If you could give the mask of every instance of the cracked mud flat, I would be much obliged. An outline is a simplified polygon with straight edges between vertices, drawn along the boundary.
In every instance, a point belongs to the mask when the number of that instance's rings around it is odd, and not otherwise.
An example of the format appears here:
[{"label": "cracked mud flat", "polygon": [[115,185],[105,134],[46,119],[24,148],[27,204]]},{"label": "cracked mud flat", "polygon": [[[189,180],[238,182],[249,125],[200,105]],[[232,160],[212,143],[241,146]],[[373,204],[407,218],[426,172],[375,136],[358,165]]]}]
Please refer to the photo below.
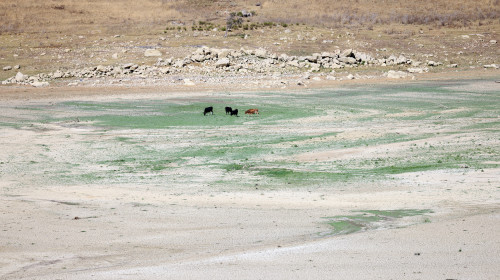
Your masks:
[{"label": "cracked mud flat", "polygon": [[[96,89],[83,89],[76,95],[59,88],[41,98],[35,90],[2,100],[0,115],[0,222],[0,279],[204,279],[210,278],[229,279],[333,279],[500,279],[499,261],[500,183],[500,85],[490,80],[464,81],[427,81],[386,85],[346,85],[338,88],[257,92],[179,92],[157,91],[96,94]],[[422,210],[422,215],[399,216],[370,223],[352,234],[338,234],[327,218],[358,215],[360,210]],[[232,117],[223,114],[226,105],[240,109],[259,108],[260,115]],[[215,115],[203,117],[203,107],[214,105]]]}]

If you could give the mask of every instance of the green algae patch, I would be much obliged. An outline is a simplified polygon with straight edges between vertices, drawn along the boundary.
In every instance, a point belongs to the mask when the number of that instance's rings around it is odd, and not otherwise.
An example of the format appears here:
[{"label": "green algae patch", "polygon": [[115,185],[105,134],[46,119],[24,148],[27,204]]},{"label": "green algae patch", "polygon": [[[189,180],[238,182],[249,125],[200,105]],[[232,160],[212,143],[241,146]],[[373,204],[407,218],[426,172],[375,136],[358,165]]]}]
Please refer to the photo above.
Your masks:
[{"label": "green algae patch", "polygon": [[407,217],[423,215],[433,213],[433,211],[429,209],[399,209],[395,210],[365,210],[353,211],[361,214],[341,216],[325,217],[323,218],[328,220],[327,224],[333,227],[333,230],[322,235],[324,236],[329,235],[342,235],[349,234],[361,231],[383,227],[388,227],[386,225],[397,221],[395,220]]}]

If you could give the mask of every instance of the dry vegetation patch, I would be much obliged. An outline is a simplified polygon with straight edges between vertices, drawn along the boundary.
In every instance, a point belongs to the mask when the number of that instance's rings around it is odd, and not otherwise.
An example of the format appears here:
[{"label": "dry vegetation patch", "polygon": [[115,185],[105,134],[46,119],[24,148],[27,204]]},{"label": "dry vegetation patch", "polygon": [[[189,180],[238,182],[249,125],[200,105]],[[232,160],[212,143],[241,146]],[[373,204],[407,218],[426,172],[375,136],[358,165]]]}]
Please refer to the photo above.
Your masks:
[{"label": "dry vegetation patch", "polygon": [[[295,55],[309,55],[315,52],[329,52],[351,48],[378,57],[398,56],[402,54],[406,57],[424,62],[430,60],[443,62],[445,66],[457,63],[460,69],[498,63],[499,52],[496,44],[490,44],[491,40],[498,41],[498,32],[500,28],[498,0],[426,1],[332,1],[315,0],[306,2],[300,1],[203,1],[199,0],[169,1],[152,0],[142,1],[119,0],[115,1],[76,1],[72,0],[52,1],[6,0],[0,3],[0,67],[20,65],[23,73],[31,75],[37,73],[53,71],[60,68],[66,69],[131,62],[152,64],[156,58],[144,58],[144,48],[155,48],[161,50],[164,57],[183,57],[202,45],[221,48],[264,48],[271,52]],[[15,75],[16,71],[0,71],[0,81]],[[231,13],[238,22],[231,26],[231,32],[225,33]],[[448,69],[442,66],[439,72]],[[252,14],[247,18],[244,13]]]}]

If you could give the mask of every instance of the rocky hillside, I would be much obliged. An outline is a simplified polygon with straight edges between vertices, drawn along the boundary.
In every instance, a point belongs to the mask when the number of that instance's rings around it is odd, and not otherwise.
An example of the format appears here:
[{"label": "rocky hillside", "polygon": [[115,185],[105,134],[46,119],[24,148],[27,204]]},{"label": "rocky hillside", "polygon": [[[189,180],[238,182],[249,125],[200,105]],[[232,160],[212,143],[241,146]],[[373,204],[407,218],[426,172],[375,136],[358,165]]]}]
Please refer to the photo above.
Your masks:
[{"label": "rocky hillside", "polygon": [[0,4],[0,80],[4,84],[34,84],[75,79],[66,83],[83,83],[84,79],[99,78],[127,79],[136,76],[140,78],[168,78],[174,81],[184,80],[183,75],[192,75],[191,80],[204,79],[195,77],[227,74],[271,76],[310,73],[337,78],[388,75],[390,70],[410,75],[421,72],[438,72],[490,68],[495,70],[500,61],[500,51],[497,43],[500,25],[498,0],[462,0],[459,5],[446,1],[394,1],[308,1],[307,5],[302,1],[203,1],[199,0],[171,1],[148,0],[139,2],[127,0],[107,1],[47,1],[41,2],[4,0]]}]

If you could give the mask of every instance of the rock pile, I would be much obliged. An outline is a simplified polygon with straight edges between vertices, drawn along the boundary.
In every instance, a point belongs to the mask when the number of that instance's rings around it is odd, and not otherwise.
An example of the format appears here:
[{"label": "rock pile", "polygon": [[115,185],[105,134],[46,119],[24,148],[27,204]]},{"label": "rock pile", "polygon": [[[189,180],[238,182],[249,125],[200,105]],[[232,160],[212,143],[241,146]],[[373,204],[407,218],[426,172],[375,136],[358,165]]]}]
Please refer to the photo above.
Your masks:
[{"label": "rock pile", "polygon": [[[2,82],[2,84],[20,84],[38,86],[46,86],[51,80],[66,78],[90,79],[107,77],[120,79],[130,75],[134,75],[139,78],[153,78],[160,77],[170,74],[195,74],[216,76],[225,73],[259,73],[265,75],[287,74],[319,71],[323,69],[329,70],[373,65],[380,66],[407,65],[415,68],[409,68],[407,72],[416,73],[428,72],[428,67],[417,68],[421,63],[407,58],[401,55],[397,57],[392,55],[385,58],[375,58],[368,54],[351,49],[340,51],[316,53],[305,56],[293,56],[285,54],[278,54],[270,52],[262,48],[254,49],[223,49],[204,47],[200,47],[191,54],[183,58],[163,58],[159,57],[154,65],[141,65],[130,63],[115,65],[100,65],[81,69],[65,70],[58,70],[52,73],[42,73],[32,76],[27,76],[20,73]],[[147,55],[156,56],[162,53],[156,50],[147,50]],[[430,62],[426,65],[432,67],[440,65],[440,63]],[[406,75],[398,73],[399,78]],[[389,76],[393,76],[392,72]]]}]

